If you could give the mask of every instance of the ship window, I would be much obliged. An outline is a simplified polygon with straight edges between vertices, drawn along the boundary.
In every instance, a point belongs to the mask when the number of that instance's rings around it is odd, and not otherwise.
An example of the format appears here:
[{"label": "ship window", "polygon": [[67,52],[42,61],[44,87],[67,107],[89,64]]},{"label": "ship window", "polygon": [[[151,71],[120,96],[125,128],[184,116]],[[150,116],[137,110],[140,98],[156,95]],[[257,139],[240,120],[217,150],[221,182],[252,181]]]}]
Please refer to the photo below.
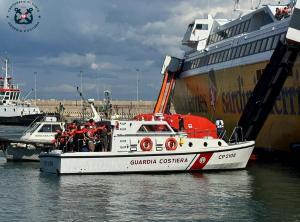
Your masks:
[{"label": "ship window", "polygon": [[238,35],[240,32],[241,24],[238,24],[237,26],[235,35]]},{"label": "ship window", "polygon": [[202,66],[209,64],[208,63],[209,56],[207,54],[203,59]]},{"label": "ship window", "polygon": [[250,23],[250,20],[247,20],[245,23],[245,29],[244,27],[246,33],[247,32],[248,32],[249,27]]},{"label": "ship window", "polygon": [[220,52],[217,52],[216,55],[215,63],[218,63],[219,61],[220,56]]},{"label": "ship window", "polygon": [[278,43],[279,39],[279,35],[276,35],[273,42],[272,49],[275,49]]},{"label": "ship window", "polygon": [[249,52],[250,55],[254,54],[255,49],[257,41],[256,43],[256,41],[251,43],[250,54]]},{"label": "ship window", "polygon": [[262,40],[261,49],[260,47],[260,52],[264,52],[265,51],[268,39],[266,38]]},{"label": "ship window", "polygon": [[266,48],[266,51],[269,51],[271,48],[274,37],[274,36],[270,37],[269,36]]},{"label": "ship window", "polygon": [[248,56],[250,52],[251,44],[252,43],[248,43],[246,46],[245,52],[244,56]]},{"label": "ship window", "polygon": [[236,35],[236,31],[237,27],[236,25],[233,27],[232,36],[235,36]]},{"label": "ship window", "polygon": [[232,59],[234,59],[235,54],[237,47],[236,47],[232,49],[231,58]]},{"label": "ship window", "polygon": [[257,42],[255,50],[255,53],[258,53],[259,52],[262,41],[260,40],[258,41]]},{"label": "ship window", "polygon": [[194,67],[195,68],[199,67],[198,66],[198,61],[200,60],[196,59],[195,58]]},{"label": "ship window", "polygon": [[198,61],[197,67],[200,67],[201,61],[202,63],[202,58],[199,58]]},{"label": "ship window", "polygon": [[284,42],[286,34],[284,33],[283,32],[280,36],[280,40],[283,42]]},{"label": "ship window", "polygon": [[194,60],[192,60],[191,63],[191,69],[195,68],[194,67]]},{"label": "ship window", "polygon": [[197,66],[197,59],[193,60],[193,68],[194,70]]},{"label": "ship window", "polygon": [[241,46],[239,46],[236,51],[235,58],[239,58],[239,55],[241,50]]},{"label": "ship window", "polygon": [[222,51],[220,54],[219,62],[223,62],[224,60],[224,55],[225,51]]},{"label": "ship window", "polygon": [[216,55],[215,54],[215,53],[211,55],[212,57],[211,64],[213,64],[215,60]]},{"label": "ship window", "polygon": [[0,100],[3,100],[5,93],[4,92],[0,92]]},{"label": "ship window", "polygon": [[172,132],[168,126],[163,124],[159,125],[143,125],[139,128],[138,132]]},{"label": "ship window", "polygon": [[197,30],[208,30],[208,24],[197,24],[196,27]]},{"label": "ship window", "polygon": [[213,55],[209,55],[208,65],[211,64],[212,56]]},{"label": "ship window", "polygon": [[58,124],[53,124],[52,127],[52,132],[56,132],[58,130],[62,131],[62,129],[60,125]]},{"label": "ship window", "polygon": [[240,24],[242,25],[241,26],[240,33],[243,33],[244,32],[245,22],[244,22]]},{"label": "ship window", "polygon": [[231,58],[231,54],[232,50],[231,47],[228,51],[228,55],[227,56],[226,61],[229,61]]},{"label": "ship window", "polygon": [[214,44],[215,35],[216,34],[213,34],[209,37],[211,37],[210,40],[211,45],[213,42]]},{"label": "ship window", "polygon": [[222,62],[225,62],[227,59],[228,54],[229,50],[225,50],[224,53],[223,59]]},{"label": "ship window", "polygon": [[41,132],[52,132],[52,129],[51,124],[46,124],[42,126],[42,128],[38,131]]},{"label": "ship window", "polygon": [[215,53],[213,54],[212,55],[211,65],[212,63],[213,65],[216,57],[216,54]]},{"label": "ship window", "polygon": [[203,66],[204,61],[205,57],[201,57],[199,60],[200,62],[199,63],[199,67]]},{"label": "ship window", "polygon": [[245,52],[246,45],[243,45],[241,48],[240,57],[243,57]]}]

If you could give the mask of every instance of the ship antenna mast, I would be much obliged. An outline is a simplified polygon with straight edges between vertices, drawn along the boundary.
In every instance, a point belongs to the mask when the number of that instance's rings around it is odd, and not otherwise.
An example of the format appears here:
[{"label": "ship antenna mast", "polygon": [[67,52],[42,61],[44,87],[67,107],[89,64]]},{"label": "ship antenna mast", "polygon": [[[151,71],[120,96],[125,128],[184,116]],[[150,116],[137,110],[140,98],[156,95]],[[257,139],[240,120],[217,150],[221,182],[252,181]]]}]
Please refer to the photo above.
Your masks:
[{"label": "ship antenna mast", "polygon": [[7,90],[8,86],[8,60],[6,57],[5,62],[5,72],[4,83],[3,88],[6,88]]}]

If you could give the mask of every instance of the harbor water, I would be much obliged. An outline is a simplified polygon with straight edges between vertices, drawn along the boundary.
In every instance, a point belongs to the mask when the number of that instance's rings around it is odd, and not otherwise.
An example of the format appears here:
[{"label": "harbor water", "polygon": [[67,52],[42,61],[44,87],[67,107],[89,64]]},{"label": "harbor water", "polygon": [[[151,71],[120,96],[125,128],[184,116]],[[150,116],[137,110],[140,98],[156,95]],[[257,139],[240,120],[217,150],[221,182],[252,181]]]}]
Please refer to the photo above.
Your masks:
[{"label": "harbor water", "polygon": [[[210,172],[190,174],[186,173],[174,174],[149,174],[60,176],[46,174],[39,172],[39,163],[20,163],[6,162],[1,152],[0,163],[0,221],[300,221],[300,170],[292,166],[275,163],[250,163],[245,170]],[[1,137],[7,135],[16,137],[25,129],[21,127],[4,127],[0,126]]]}]

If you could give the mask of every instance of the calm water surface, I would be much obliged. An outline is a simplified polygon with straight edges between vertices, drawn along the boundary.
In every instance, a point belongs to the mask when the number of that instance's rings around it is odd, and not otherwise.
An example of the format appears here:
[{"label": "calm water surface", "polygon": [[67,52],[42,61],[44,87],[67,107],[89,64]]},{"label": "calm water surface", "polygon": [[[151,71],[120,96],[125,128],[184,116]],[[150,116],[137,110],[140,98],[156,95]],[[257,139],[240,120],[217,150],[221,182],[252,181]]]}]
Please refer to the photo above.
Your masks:
[{"label": "calm water surface", "polygon": [[[251,163],[246,170],[215,172],[191,174],[164,174],[160,175],[142,174],[118,175],[68,176],[58,176],[39,173],[39,163],[6,163],[4,158],[0,156],[0,221],[300,221],[300,170],[289,166],[284,166],[278,163],[266,164]],[[5,134],[15,135],[23,130],[0,127],[1,137]]]}]

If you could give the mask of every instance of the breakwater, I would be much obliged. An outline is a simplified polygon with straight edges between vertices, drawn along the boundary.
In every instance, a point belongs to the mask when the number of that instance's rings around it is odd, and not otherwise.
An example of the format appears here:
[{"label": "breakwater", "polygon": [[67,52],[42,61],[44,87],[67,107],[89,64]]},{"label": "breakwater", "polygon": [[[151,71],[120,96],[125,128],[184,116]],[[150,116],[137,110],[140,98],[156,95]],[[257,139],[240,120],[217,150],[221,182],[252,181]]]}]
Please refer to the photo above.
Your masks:
[{"label": "breakwater", "polygon": [[[63,114],[66,119],[82,118],[83,117],[88,118],[92,116],[92,111],[89,104],[84,103],[80,100],[58,100],[54,99],[40,100],[40,99],[36,101],[36,105],[40,108],[40,110],[46,113],[50,113],[57,112],[63,107]],[[117,100],[111,101],[112,107],[112,115],[116,115],[124,119],[129,119],[140,113],[149,113],[153,112],[153,109],[155,105],[155,101],[126,101]],[[94,104],[97,110],[101,113],[105,105],[104,101],[94,100]],[[29,101],[33,104],[35,104],[35,101]],[[171,107],[171,112],[173,109]]]}]

